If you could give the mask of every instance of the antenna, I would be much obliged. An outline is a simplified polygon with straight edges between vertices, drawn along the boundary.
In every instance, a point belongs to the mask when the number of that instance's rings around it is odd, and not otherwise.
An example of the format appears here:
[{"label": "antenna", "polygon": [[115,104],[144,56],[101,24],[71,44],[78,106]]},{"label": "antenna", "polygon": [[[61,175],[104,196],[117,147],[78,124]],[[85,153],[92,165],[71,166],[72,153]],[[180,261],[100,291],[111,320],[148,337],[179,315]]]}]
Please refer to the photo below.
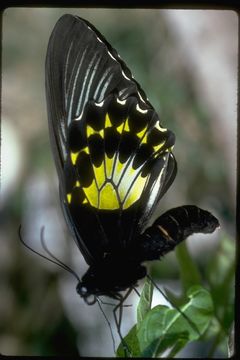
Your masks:
[{"label": "antenna", "polygon": [[73,275],[78,281],[79,282],[80,282],[80,278],[79,277],[74,270],[73,270],[68,266],[61,261],[55,256],[53,255],[47,247],[47,246],[44,240],[44,226],[42,227],[41,228],[40,238],[42,247],[49,256],[49,257],[46,256],[35,250],[26,243],[23,239],[21,232],[22,227],[20,224],[18,234],[19,234],[19,238],[21,242],[23,245],[34,253],[47,260],[57,265]]}]

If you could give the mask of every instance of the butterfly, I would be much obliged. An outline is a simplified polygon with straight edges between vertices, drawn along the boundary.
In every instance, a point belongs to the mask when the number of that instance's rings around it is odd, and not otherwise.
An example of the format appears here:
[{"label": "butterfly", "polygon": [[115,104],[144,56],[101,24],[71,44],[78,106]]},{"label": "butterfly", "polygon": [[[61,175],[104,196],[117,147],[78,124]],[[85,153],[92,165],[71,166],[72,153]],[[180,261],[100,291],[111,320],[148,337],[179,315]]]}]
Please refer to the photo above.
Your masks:
[{"label": "butterfly", "polygon": [[89,268],[77,285],[77,293],[89,304],[95,303],[99,296],[107,296],[117,300],[122,304],[126,297],[121,292],[132,290],[147,273],[144,262],[159,259],[193,233],[212,233],[219,225],[218,220],[209,212],[191,204],[171,209],[159,217],[149,227],[149,221],[159,202],[174,180],[177,170],[176,160],[173,154],[175,134],[161,125],[159,117],[140,86],[116,51],[92,24],[80,17],[66,14],[60,18],[53,29],[48,46],[46,60],[46,94],[49,124],[50,140],[59,179],[60,200],[65,218],[73,237]]}]

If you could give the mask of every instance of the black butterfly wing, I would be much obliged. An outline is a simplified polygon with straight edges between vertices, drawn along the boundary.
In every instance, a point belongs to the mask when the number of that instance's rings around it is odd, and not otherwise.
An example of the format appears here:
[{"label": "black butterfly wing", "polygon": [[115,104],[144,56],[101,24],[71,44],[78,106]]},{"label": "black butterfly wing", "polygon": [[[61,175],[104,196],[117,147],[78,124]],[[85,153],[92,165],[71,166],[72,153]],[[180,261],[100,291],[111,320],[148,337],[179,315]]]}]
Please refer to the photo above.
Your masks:
[{"label": "black butterfly wing", "polygon": [[132,77],[131,73],[118,55],[94,27],[84,20],[71,15],[64,15],[57,23],[50,38],[46,61],[46,87],[51,141],[60,180],[60,191],[65,215],[69,225],[88,264],[101,260],[108,252],[112,253],[128,246],[142,230],[156,203],[170,185],[175,175],[175,161],[171,151],[174,141],[174,134],[161,126],[157,115],[139,85]]}]

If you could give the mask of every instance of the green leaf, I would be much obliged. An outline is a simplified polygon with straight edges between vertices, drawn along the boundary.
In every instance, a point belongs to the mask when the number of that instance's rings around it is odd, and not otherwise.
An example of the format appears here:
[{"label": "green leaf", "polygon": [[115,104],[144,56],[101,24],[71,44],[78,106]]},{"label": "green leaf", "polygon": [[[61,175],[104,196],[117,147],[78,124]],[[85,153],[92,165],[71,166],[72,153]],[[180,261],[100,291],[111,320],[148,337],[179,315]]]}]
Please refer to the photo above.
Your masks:
[{"label": "green leaf", "polygon": [[[172,339],[173,346],[172,348],[168,355],[168,358],[172,358],[181,350],[182,350],[189,341],[188,335],[187,332],[182,332],[184,333],[177,334],[177,340],[176,338],[174,343],[173,340],[173,336]],[[158,354],[159,354],[161,350],[161,354],[164,351],[164,347],[162,345],[162,350],[160,346],[159,345]],[[168,337],[167,334],[164,338]],[[168,346],[169,348],[169,343]]]},{"label": "green leaf", "polygon": [[151,281],[147,278],[147,279],[145,282],[143,289],[141,293],[140,300],[138,304],[137,311],[137,327],[138,329],[140,325],[147,313],[151,310],[151,306],[153,293],[153,285]]},{"label": "green leaf", "polygon": [[[124,339],[125,343],[126,343],[131,354],[127,354],[130,355],[132,356],[130,357],[139,357],[141,353],[140,354],[140,349],[138,339],[136,333],[137,329],[135,324]],[[116,355],[118,357],[126,357],[126,356],[122,342],[121,342],[117,350]]]},{"label": "green leaf", "polygon": [[[189,341],[197,340],[200,336],[200,334],[204,333],[208,326],[213,314],[213,305],[211,297],[208,291],[198,286],[193,286],[188,292],[189,301],[180,308],[182,314],[176,309],[171,309],[166,306],[159,305],[149,311],[140,325],[137,334],[141,352],[145,353],[149,348],[153,349],[153,345],[158,347],[152,352],[158,355],[173,345],[174,341],[181,337],[180,341],[176,344],[176,348],[172,350],[174,354],[177,352]],[[187,320],[183,315],[184,314],[189,319]],[[159,339],[159,343],[154,343]]]},{"label": "green leaf", "polygon": [[147,346],[141,354],[141,357],[144,358],[152,358],[156,356],[156,354],[159,344],[159,339],[156,339],[150,343],[151,344]]},{"label": "green leaf", "polygon": [[235,244],[233,240],[228,238],[229,237],[224,237],[219,244],[218,248],[210,262],[207,268],[207,273],[209,281],[209,283],[215,287],[223,284],[223,279],[227,277],[226,276],[235,263],[235,255],[236,253],[235,248]]},{"label": "green leaf", "polygon": [[142,353],[141,356],[147,358],[156,357],[162,354],[166,349],[171,348],[171,350],[168,356],[169,357],[174,357],[186,344],[189,340],[187,332],[183,332],[181,333],[167,334],[162,338],[154,340]]},{"label": "green leaf", "polygon": [[176,247],[175,251],[176,257],[179,263],[180,271],[180,277],[184,291],[184,293],[192,286],[199,284],[200,286],[201,282],[201,276],[195,262],[192,259],[185,242],[183,242]]}]

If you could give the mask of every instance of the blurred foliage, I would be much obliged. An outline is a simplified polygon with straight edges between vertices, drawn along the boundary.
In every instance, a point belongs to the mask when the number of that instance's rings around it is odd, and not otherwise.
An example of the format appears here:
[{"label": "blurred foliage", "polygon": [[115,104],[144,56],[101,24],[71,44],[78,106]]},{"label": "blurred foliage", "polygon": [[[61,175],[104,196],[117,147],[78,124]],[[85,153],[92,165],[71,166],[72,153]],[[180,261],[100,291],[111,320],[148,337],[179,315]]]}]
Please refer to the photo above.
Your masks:
[{"label": "blurred foliage", "polygon": [[[10,284],[8,291],[8,297],[10,297],[10,303],[5,303],[5,307],[10,307],[10,311],[1,315],[0,333],[4,334],[3,338],[0,336],[1,349],[4,354],[5,345],[1,342],[9,335],[9,347],[10,355],[14,355],[15,350],[20,355],[77,355],[76,340],[77,334],[70,324],[64,312],[60,299],[56,296],[57,292],[57,282],[56,276],[47,274],[35,261],[32,257],[23,256],[21,248],[12,245],[12,266],[6,274],[1,270],[1,277],[4,281],[7,289]],[[2,295],[1,300],[3,304],[4,297],[7,293],[3,291],[3,282],[1,288]],[[13,345],[15,339],[17,340],[17,344]],[[15,241],[17,241],[17,235],[15,235]]]},{"label": "blurred foliage", "polygon": [[[81,9],[7,9],[3,16],[3,102],[3,114],[13,126],[20,139],[24,152],[21,172],[15,180],[15,187],[7,196],[7,200],[0,208],[1,242],[0,265],[1,278],[0,291],[0,352],[9,355],[78,355],[82,343],[87,342],[84,325],[77,328],[69,318],[62,302],[62,297],[57,275],[49,272],[18,243],[18,227],[24,221],[33,222],[34,210],[26,221],[26,196],[30,194],[28,179],[45,172],[50,181],[47,185],[51,190],[55,171],[49,144],[44,88],[44,63],[47,44],[52,28],[59,17],[64,13],[76,14],[92,22],[118,51],[160,115],[163,124],[176,133],[176,144],[174,153],[178,162],[178,175],[170,190],[160,203],[162,213],[164,209],[186,203],[191,203],[211,209],[220,216],[230,233],[221,241],[218,249],[212,249],[200,265],[193,260],[184,247],[180,248],[177,255],[179,267],[173,253],[160,262],[156,262],[152,268],[152,278],[160,280],[181,278],[183,291],[180,297],[167,290],[168,297],[179,306],[188,303],[187,292],[192,285],[199,284],[208,290],[214,306],[210,325],[203,338],[210,342],[212,355],[217,350],[226,356],[226,341],[233,316],[233,305],[234,247],[230,237],[234,232],[234,208],[230,200],[232,192],[221,155],[224,150],[218,143],[208,110],[196,93],[192,70],[187,67],[178,55],[176,42],[162,15],[157,11],[122,11],[108,10],[108,16],[105,10]],[[138,310],[138,324],[144,320],[151,310],[151,291],[148,285],[141,296],[141,310]],[[135,356],[141,351],[136,333],[139,331],[136,325],[127,336],[126,340]],[[178,349],[189,339],[185,332],[179,333],[181,341]],[[171,346],[175,340],[174,334],[170,334],[166,345]],[[49,202],[54,204],[57,188],[55,194],[51,193]],[[156,343],[152,344],[148,350],[156,350]],[[11,159],[11,144],[9,144],[9,164]],[[43,211],[47,212],[49,204]]]}]

